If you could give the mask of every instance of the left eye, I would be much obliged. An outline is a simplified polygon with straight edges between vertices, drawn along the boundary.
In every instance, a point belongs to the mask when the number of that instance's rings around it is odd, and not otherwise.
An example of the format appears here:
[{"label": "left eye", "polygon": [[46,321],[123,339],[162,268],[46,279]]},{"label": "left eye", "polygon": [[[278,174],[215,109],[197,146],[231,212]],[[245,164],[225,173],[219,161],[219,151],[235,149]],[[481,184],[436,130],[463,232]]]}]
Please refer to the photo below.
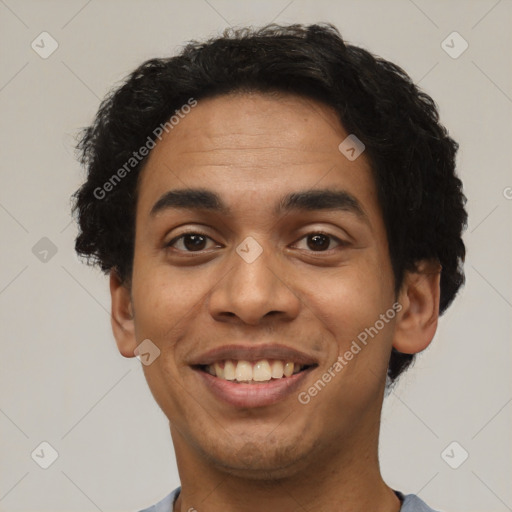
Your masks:
[{"label": "left eye", "polygon": [[332,240],[336,241],[338,245],[343,245],[343,242],[337,238],[331,235],[319,232],[311,233],[307,235],[300,239],[300,241],[305,240],[308,248],[315,252],[320,252],[329,250],[331,241]]}]

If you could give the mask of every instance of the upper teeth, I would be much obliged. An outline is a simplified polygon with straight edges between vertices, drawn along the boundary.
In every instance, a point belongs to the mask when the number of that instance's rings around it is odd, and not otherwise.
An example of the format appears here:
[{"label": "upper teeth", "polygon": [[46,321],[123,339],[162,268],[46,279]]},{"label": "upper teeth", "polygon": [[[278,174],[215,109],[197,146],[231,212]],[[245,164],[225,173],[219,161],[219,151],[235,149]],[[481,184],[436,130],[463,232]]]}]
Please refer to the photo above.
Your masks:
[{"label": "upper teeth", "polygon": [[254,362],[242,360],[238,361],[228,360],[215,363],[206,367],[207,372],[219,378],[232,381],[244,382],[257,381],[255,382],[269,381],[273,378],[289,377],[293,374],[298,372],[304,367],[296,363],[277,360],[270,361],[265,359]]}]

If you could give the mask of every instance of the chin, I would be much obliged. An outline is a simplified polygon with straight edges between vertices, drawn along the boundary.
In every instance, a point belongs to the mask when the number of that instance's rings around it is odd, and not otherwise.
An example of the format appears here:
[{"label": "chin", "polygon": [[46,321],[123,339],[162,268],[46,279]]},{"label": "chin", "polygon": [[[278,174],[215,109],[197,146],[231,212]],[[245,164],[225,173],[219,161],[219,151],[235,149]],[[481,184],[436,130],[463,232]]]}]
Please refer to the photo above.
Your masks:
[{"label": "chin", "polygon": [[220,470],[230,475],[246,479],[259,480],[274,480],[288,478],[304,469],[311,460],[314,453],[314,445],[307,446],[303,439],[296,439],[290,440],[290,436],[285,439],[266,435],[258,441],[253,440],[245,441],[243,439],[223,445],[217,444],[214,450],[205,452],[206,457]]}]

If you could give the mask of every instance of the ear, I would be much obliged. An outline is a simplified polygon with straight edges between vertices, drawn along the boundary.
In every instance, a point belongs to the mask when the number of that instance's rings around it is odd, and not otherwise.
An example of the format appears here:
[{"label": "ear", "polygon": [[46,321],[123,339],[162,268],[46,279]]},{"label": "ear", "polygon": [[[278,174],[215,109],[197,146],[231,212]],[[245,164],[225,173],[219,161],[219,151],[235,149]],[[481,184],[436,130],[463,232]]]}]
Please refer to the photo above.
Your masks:
[{"label": "ear", "polygon": [[410,354],[421,352],[431,343],[436,331],[439,317],[440,283],[441,266],[438,262],[423,260],[417,264],[415,271],[409,271],[405,273],[403,284],[400,291],[398,301],[402,306],[396,321],[393,347],[400,352]]},{"label": "ear", "polygon": [[111,269],[110,274],[111,312],[111,322],[114,336],[116,340],[119,352],[125,357],[135,357],[134,351],[137,345],[135,336],[133,308],[130,291],[129,287],[121,282],[117,271]]}]

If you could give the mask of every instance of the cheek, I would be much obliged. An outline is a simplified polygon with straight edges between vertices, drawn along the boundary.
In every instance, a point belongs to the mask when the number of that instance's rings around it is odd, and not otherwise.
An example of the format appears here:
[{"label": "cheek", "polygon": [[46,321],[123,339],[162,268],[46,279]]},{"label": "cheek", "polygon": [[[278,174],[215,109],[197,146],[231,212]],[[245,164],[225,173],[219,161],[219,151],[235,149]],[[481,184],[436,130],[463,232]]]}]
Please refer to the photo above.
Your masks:
[{"label": "cheek", "polygon": [[310,301],[315,305],[315,313],[328,329],[340,334],[342,338],[353,336],[369,325],[373,325],[380,315],[393,305],[394,297],[392,283],[386,271],[381,272],[372,270],[365,265],[343,267],[324,276],[318,275],[308,283],[314,283],[314,288],[308,284]]},{"label": "cheek", "polygon": [[[354,265],[340,268],[323,276],[319,275],[305,282],[309,292],[310,308],[319,324],[319,328],[328,334],[329,360],[328,366],[334,364],[338,357],[342,356],[344,366],[335,381],[347,385],[354,380],[360,388],[362,382],[370,383],[379,380],[375,375],[382,375],[387,367],[392,341],[395,312],[392,308],[394,302],[393,281],[387,271],[380,272],[368,265]],[[337,385],[332,386],[332,393],[336,394]]]},{"label": "cheek", "polygon": [[190,281],[176,275],[163,268],[155,270],[135,273],[136,278],[133,283],[133,295],[135,314],[135,323],[137,338],[145,337],[156,340],[169,337],[169,332],[179,327],[193,310],[199,299],[201,291],[191,285]]},{"label": "cheek", "polygon": [[201,269],[195,267],[176,269],[167,264],[160,264],[150,268],[146,268],[144,272],[134,273],[135,277],[133,284],[133,296],[135,312],[135,330],[138,341],[147,338],[155,342],[163,352],[175,355],[171,348],[175,346],[179,340],[187,334],[196,319],[205,314],[205,298],[218,281],[218,274],[208,267]]},{"label": "cheek", "polygon": [[[313,313],[319,329],[326,334],[322,349],[328,352],[328,358],[316,378],[328,383],[324,386],[318,384],[318,380],[310,387],[303,390],[302,398],[309,398],[310,418],[322,418],[322,428],[334,433],[339,431],[341,414],[348,429],[366,415],[377,415],[380,405],[380,391],[382,387],[390,353],[395,313],[392,307],[394,299],[388,278],[379,278],[375,271],[367,267],[347,266],[303,282],[308,290],[308,307]],[[385,323],[380,317],[390,311]]]}]

